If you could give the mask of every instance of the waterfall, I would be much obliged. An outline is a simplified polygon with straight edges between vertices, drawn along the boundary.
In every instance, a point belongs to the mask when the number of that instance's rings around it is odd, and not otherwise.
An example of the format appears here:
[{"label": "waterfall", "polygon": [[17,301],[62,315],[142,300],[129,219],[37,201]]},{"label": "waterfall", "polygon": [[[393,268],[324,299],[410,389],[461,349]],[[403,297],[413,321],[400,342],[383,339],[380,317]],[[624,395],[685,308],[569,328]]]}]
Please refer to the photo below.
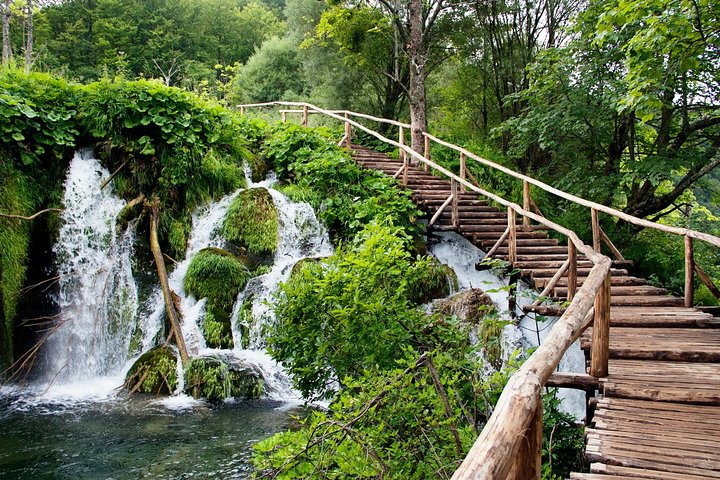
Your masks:
[{"label": "waterfall", "polygon": [[[456,273],[460,290],[479,288],[485,291],[493,301],[500,317],[509,321],[513,320],[508,308],[507,280],[487,270],[477,271],[474,266],[483,259],[486,254],[463,237],[453,232],[436,233],[439,241],[430,247],[430,252],[442,263],[449,265]],[[503,352],[506,357],[518,348],[526,349],[538,346],[538,337],[541,342],[549,332],[557,319],[549,318],[544,322],[536,322],[534,315],[530,314],[521,318],[519,322],[504,327],[501,343]],[[583,392],[569,389],[560,389],[558,395],[563,401],[560,407],[581,420],[585,415],[585,396]],[[559,371],[584,373],[585,361],[577,341],[564,356],[559,366]],[[522,306],[532,304],[537,293],[520,281],[517,295],[518,315],[522,315]]]},{"label": "waterfall", "polygon": [[41,378],[56,385],[63,385],[84,382],[89,389],[89,380],[117,376],[123,368],[135,324],[138,302],[138,292],[131,272],[134,236],[134,225],[118,236],[115,230],[115,218],[126,203],[114,195],[110,186],[100,190],[101,183],[109,174],[92,155],[91,150],[77,152],[70,165],[65,183],[64,208],[58,241],[54,247],[60,279],[60,290],[58,300],[60,316],[57,326],[44,345],[41,361]]}]

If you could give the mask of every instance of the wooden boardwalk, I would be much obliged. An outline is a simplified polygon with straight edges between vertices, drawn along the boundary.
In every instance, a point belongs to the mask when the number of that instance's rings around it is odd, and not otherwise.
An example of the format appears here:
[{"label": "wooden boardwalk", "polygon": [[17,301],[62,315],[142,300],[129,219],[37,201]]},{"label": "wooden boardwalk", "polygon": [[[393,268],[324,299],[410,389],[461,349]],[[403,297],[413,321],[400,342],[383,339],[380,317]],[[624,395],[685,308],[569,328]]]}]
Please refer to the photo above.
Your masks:
[{"label": "wooden boardwalk", "polygon": [[[587,434],[586,456],[591,464],[591,473],[571,474],[572,479],[600,480],[637,479],[701,479],[720,478],[720,340],[720,319],[692,308],[686,308],[683,301],[629,273],[630,262],[615,262],[611,271],[610,348],[609,375],[600,380],[599,397]],[[472,193],[460,193],[458,203],[459,221],[454,228],[450,208],[443,211],[431,229],[456,231],[486,252],[493,247],[507,229],[507,214]],[[517,258],[513,265],[529,283],[542,290],[567,259],[568,250],[541,230],[533,228],[523,229],[518,221],[517,240]],[[407,173],[407,185],[413,192],[414,200],[431,218],[451,194],[451,182],[411,166]],[[353,156],[360,165],[392,176],[397,174],[403,162],[359,146],[353,146]],[[577,283],[579,287],[587,277],[592,263],[578,256]],[[550,296],[564,300],[568,292],[567,277],[558,282]],[[590,329],[581,337],[581,347],[588,353],[591,349],[592,333]],[[496,256],[503,259],[509,253],[506,245],[496,249]]]}]

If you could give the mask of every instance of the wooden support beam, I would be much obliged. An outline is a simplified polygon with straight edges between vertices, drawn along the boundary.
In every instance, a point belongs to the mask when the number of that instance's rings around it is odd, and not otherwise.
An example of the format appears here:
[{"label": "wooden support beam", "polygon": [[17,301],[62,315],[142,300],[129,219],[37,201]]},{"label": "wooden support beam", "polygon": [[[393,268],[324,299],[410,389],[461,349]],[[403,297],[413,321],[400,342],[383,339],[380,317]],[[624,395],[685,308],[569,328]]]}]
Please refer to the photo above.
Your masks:
[{"label": "wooden support beam", "polygon": [[500,247],[508,238],[510,232],[510,228],[507,228],[502,235],[498,240],[488,252],[484,258],[491,258]]},{"label": "wooden support beam", "polygon": [[627,261],[624,257],[614,244],[606,234],[602,228],[603,227],[599,227],[599,232],[602,240],[610,250],[613,254],[616,260],[623,261]]},{"label": "wooden support beam", "polygon": [[543,316],[556,317],[560,317],[565,313],[566,309],[557,305],[542,305],[533,304],[521,307],[524,313],[533,313],[538,314]]},{"label": "wooden support beam", "polygon": [[453,195],[451,194],[439,208],[435,213],[431,219],[428,225],[429,226],[431,226],[435,224],[435,223],[443,212],[447,207],[453,200]]},{"label": "wooden support beam", "polygon": [[517,260],[517,244],[516,221],[516,215],[515,210],[511,207],[507,207],[508,219],[508,228],[509,232],[508,239],[508,259],[511,263],[515,263]]},{"label": "wooden support beam", "polygon": [[302,125],[307,128],[309,119],[308,106],[306,105],[303,106],[303,110]]},{"label": "wooden support beam", "polygon": [[697,263],[693,262],[694,269],[697,274],[702,282],[710,291],[717,299],[720,299],[720,289],[714,284],[712,280],[709,276]]},{"label": "wooden support beam", "polygon": [[543,433],[543,409],[542,400],[538,401],[536,411],[524,433],[523,437],[520,441],[520,447],[514,459],[508,479],[519,480],[540,480],[542,467],[541,460],[541,452]]},{"label": "wooden support beam", "polygon": [[593,247],[594,251],[599,253],[601,251],[600,228],[599,220],[598,215],[598,211],[592,207],[591,212],[592,233],[593,237]]},{"label": "wooden support beam", "polygon": [[240,108],[240,113],[241,115],[245,115],[245,108],[246,107],[242,106]]},{"label": "wooden support beam", "polygon": [[567,300],[572,301],[577,291],[577,250],[575,246],[572,242],[568,242],[568,254],[567,295]]},{"label": "wooden support beam", "polygon": [[685,290],[684,299],[686,307],[691,308],[694,302],[694,262],[693,241],[692,237],[685,235]]},{"label": "wooden support beam", "polygon": [[407,157],[406,153],[403,147],[405,146],[405,140],[404,127],[400,126],[399,129],[398,142],[400,146],[399,151],[399,158],[404,162],[406,161]]},{"label": "wooden support beam", "polygon": [[281,114],[281,119],[282,123],[286,123],[287,121],[287,115],[285,111],[282,111]]},{"label": "wooden support beam", "polygon": [[592,351],[590,371],[590,375],[597,378],[606,377],[608,373],[609,345],[610,318],[611,284],[611,276],[609,271],[595,297],[594,310],[594,316],[592,336]]},{"label": "wooden support beam", "polygon": [[[525,180],[523,180],[523,209],[530,212],[530,201],[531,203],[530,194],[530,184]],[[527,216],[523,216],[523,226],[528,228],[529,224],[529,219]]]},{"label": "wooden support beam", "polygon": [[556,372],[551,375],[546,383],[547,387],[569,388],[588,391],[589,390],[597,390],[599,387],[599,382],[598,378],[585,374],[560,372]]},{"label": "wooden support beam", "polygon": [[351,143],[352,129],[351,124],[347,121],[349,118],[349,114],[346,112],[344,116],[346,120],[345,125],[345,143],[346,148],[350,149],[351,147]]},{"label": "wooden support beam", "polygon": [[[424,136],[424,157],[429,160],[431,160],[431,149],[430,140],[428,136]],[[424,163],[423,166],[424,171],[427,172],[429,171],[429,167],[428,164]]]},{"label": "wooden support beam", "polygon": [[560,279],[565,273],[569,267],[570,261],[569,257],[560,267],[547,284],[536,300],[532,303],[531,307],[537,306],[547,297],[552,294],[555,287]]},{"label": "wooden support beam", "polygon": [[[465,153],[460,153],[460,176],[461,180],[466,180],[466,158],[464,154]],[[460,184],[460,190],[461,192],[465,192],[466,190],[463,184]]]},{"label": "wooden support beam", "polygon": [[451,213],[452,223],[453,227],[457,228],[459,225],[459,202],[458,187],[457,182],[453,179],[451,179],[451,185],[452,207],[452,215]]}]

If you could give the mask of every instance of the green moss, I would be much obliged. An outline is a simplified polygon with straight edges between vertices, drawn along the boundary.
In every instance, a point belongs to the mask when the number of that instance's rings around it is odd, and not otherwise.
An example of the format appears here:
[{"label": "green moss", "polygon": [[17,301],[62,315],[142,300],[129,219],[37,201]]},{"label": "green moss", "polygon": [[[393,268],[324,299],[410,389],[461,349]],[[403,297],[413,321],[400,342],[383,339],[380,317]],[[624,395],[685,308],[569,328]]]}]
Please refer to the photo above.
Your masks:
[{"label": "green moss", "polygon": [[411,286],[409,297],[413,301],[419,304],[423,304],[435,299],[447,297],[453,291],[458,290],[458,282],[457,277],[453,269],[447,265],[434,261],[429,264],[427,269],[416,284]]},{"label": "green moss", "polygon": [[478,327],[478,339],[484,354],[489,363],[497,370],[501,368],[503,363],[502,356],[501,336],[504,328],[508,323],[499,319],[495,316],[487,316]]},{"label": "green moss", "polygon": [[252,182],[259,182],[265,179],[267,175],[270,170],[270,166],[266,159],[263,155],[259,154],[254,156],[250,159],[249,163],[251,171]]},{"label": "green moss", "polygon": [[193,257],[184,280],[184,288],[187,293],[199,299],[208,297],[208,305],[227,311],[231,311],[234,302],[239,292],[245,287],[250,275],[247,267],[229,252],[216,248],[207,248],[200,251]]},{"label": "green moss", "polygon": [[170,347],[157,347],[143,354],[133,365],[126,375],[125,386],[128,390],[134,390],[140,381],[139,386],[136,390],[142,393],[147,393],[159,395],[167,395],[173,393],[177,386],[177,358],[175,353]]},{"label": "green moss", "polygon": [[230,349],[234,347],[230,316],[227,312],[215,307],[208,307],[205,316],[203,326],[203,334],[208,348]]},{"label": "green moss", "polygon": [[214,401],[221,401],[228,398],[258,398],[264,391],[264,382],[259,372],[255,369],[249,366],[233,363],[227,359],[219,357],[198,357],[192,359],[186,369],[185,375],[186,379],[186,391],[195,397],[204,398]]},{"label": "green moss", "polygon": [[278,214],[271,195],[265,188],[249,189],[241,192],[233,202],[223,223],[223,234],[227,240],[240,246],[247,247],[251,253],[260,254],[273,254],[277,248],[278,226]]},{"label": "green moss", "polygon": [[[14,324],[20,292],[25,281],[26,269],[30,239],[30,223],[21,219],[0,218],[0,368],[2,372],[13,363],[13,340]],[[0,211],[24,215],[30,214],[34,206],[32,199],[32,194],[25,177],[5,164],[0,162]]]}]

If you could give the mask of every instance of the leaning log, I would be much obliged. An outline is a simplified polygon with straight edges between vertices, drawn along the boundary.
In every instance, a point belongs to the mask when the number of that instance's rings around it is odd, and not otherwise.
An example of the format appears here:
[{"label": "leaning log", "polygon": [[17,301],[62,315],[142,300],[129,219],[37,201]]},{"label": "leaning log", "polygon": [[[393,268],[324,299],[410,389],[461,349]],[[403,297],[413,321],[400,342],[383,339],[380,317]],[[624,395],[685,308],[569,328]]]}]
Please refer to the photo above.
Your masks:
[{"label": "leaning log", "polygon": [[168,276],[162,252],[159,243],[158,234],[159,216],[159,199],[155,198],[150,203],[151,214],[150,227],[150,245],[157,268],[169,322],[174,335],[179,352],[181,360],[183,366],[187,365],[189,357],[180,326],[180,316],[174,304],[173,297],[173,293],[169,285]]}]

